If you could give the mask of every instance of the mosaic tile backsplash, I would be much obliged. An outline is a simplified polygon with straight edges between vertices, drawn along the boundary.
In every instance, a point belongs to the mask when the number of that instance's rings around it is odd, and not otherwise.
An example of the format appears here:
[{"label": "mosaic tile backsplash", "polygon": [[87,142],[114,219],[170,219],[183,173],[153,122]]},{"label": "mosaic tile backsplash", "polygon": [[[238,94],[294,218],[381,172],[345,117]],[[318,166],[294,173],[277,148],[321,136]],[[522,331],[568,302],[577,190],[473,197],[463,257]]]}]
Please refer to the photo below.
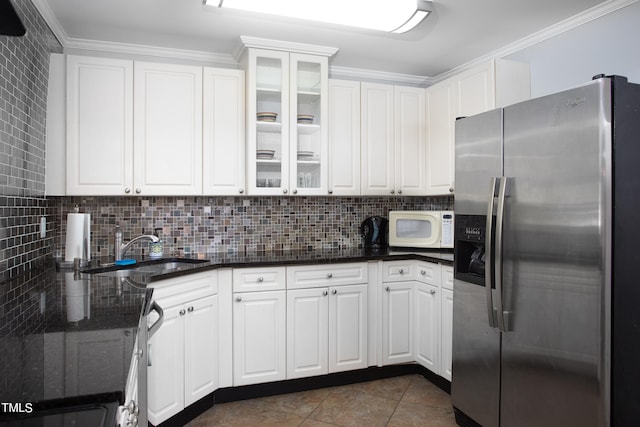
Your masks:
[{"label": "mosaic tile backsplash", "polygon": [[[377,215],[387,217],[389,210],[441,210],[452,209],[454,197],[254,197],[68,197],[50,198],[50,210],[57,213],[50,221],[59,224],[59,234],[55,244],[57,255],[63,257],[66,231],[66,215],[78,205],[80,212],[91,214],[91,258],[113,256],[114,232],[116,224],[120,225],[125,242],[140,234],[148,234],[157,229],[164,243],[164,256],[205,256],[212,253],[249,253],[256,252],[360,247],[362,243],[359,234],[360,223],[367,217]],[[144,241],[131,249],[133,255],[148,255],[148,245]]]},{"label": "mosaic tile backsplash", "polygon": [[43,19],[30,1],[11,1],[27,30],[26,36],[20,37],[0,36],[0,280],[4,280],[28,270],[51,254],[52,238],[41,239],[39,233],[40,218],[49,214],[44,196],[45,182],[45,157],[46,107],[49,61],[49,52],[61,52],[62,48]]}]

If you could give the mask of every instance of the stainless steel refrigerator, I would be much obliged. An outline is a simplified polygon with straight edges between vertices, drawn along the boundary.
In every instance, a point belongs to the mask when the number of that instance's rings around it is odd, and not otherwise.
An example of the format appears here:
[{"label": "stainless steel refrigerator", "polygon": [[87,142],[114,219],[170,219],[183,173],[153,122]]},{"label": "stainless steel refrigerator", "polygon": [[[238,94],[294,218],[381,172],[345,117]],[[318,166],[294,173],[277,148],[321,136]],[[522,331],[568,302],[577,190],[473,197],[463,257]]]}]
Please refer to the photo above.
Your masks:
[{"label": "stainless steel refrigerator", "polygon": [[586,85],[456,121],[455,265],[454,269],[452,399],[458,425],[507,426],[640,426],[640,179],[640,86],[626,82],[626,78],[599,76]]}]

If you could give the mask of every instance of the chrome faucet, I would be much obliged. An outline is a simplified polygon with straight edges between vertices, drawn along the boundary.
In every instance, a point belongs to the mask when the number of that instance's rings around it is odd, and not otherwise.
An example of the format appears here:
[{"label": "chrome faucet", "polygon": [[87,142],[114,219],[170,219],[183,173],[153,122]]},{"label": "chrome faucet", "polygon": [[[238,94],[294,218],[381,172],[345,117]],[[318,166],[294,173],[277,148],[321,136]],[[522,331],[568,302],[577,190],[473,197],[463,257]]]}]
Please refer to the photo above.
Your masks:
[{"label": "chrome faucet", "polygon": [[117,261],[122,259],[124,255],[131,246],[134,243],[141,240],[149,240],[155,243],[160,241],[158,237],[154,235],[141,235],[136,237],[125,243],[122,242],[122,233],[119,226],[117,224],[115,232],[115,241],[114,248],[115,260]]}]

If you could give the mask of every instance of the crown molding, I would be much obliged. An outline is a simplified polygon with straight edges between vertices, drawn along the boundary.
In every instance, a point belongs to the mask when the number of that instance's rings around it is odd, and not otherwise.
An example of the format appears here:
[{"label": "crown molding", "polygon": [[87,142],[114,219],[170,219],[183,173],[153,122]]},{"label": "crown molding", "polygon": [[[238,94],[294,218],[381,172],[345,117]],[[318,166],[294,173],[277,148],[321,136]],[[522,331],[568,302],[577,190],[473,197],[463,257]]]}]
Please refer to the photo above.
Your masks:
[{"label": "crown molding", "polygon": [[433,79],[429,77],[377,71],[336,66],[330,66],[329,70],[330,78],[350,80],[354,80],[373,81],[383,83],[399,84],[411,86],[424,87],[430,86],[433,82]]},{"label": "crown molding", "polygon": [[484,55],[432,78],[432,83],[436,83],[472,68],[480,64],[489,60],[502,58],[559,35],[635,3],[640,0],[609,0],[544,29],[494,51]]},{"label": "crown molding", "polygon": [[285,41],[267,39],[240,35],[240,45],[235,51],[233,56],[238,63],[241,57],[246,49],[253,48],[273,50],[316,55],[331,58],[338,52],[339,48]]}]

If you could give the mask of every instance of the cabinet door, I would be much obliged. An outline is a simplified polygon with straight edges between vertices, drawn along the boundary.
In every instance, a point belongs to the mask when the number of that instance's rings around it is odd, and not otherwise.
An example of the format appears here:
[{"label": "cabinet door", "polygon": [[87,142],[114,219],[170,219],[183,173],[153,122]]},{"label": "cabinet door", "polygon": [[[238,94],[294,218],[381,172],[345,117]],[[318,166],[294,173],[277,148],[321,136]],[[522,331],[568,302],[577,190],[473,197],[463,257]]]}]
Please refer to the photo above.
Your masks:
[{"label": "cabinet door", "polygon": [[[184,316],[180,314],[185,310],[182,305],[164,308],[164,317],[163,324],[148,342],[148,356],[149,360],[148,375],[148,421],[155,425],[160,423],[181,411],[184,407],[184,347],[183,343],[184,337]],[[151,323],[156,319],[149,319]]]},{"label": "cabinet door", "polygon": [[412,87],[394,86],[394,96],[395,136],[394,140],[395,154],[395,189],[397,194],[408,195],[424,195],[426,191],[426,134],[425,89]]},{"label": "cabinet door", "polygon": [[438,286],[421,283],[417,283],[415,295],[416,305],[415,332],[415,341],[416,361],[425,367],[437,374],[439,373],[440,350],[439,346],[440,328],[440,298]]},{"label": "cabinet door", "polygon": [[361,191],[360,182],[361,175],[360,170],[360,82],[331,79],[329,83],[329,136],[328,140],[329,148],[329,178],[328,193],[335,195],[360,195]]},{"label": "cabinet door", "polygon": [[209,296],[183,305],[186,311],[184,329],[184,381],[185,407],[210,394],[218,387],[218,361],[217,330],[218,324],[217,295]]},{"label": "cabinet door", "polygon": [[329,315],[329,372],[336,372],[366,368],[368,360],[368,323],[367,284],[333,287],[329,289],[330,294]]},{"label": "cabinet door", "polygon": [[456,98],[455,113],[456,117],[465,116],[470,116],[493,109],[495,106],[495,82],[494,61],[489,61],[479,66],[464,72],[455,77],[456,89]]},{"label": "cabinet door", "polygon": [[66,189],[67,195],[124,195],[127,190],[131,191],[133,180],[133,61],[68,55],[67,60],[67,100]]},{"label": "cabinet door", "polygon": [[362,175],[361,182],[363,195],[386,195],[395,194],[394,155],[394,91],[393,86],[373,83],[361,83],[361,105],[362,109],[361,124],[361,136],[362,140],[361,149],[362,156],[361,161],[361,171]]},{"label": "cabinet door", "polygon": [[328,58],[319,56],[298,54],[291,53],[290,58],[290,133],[290,180],[289,187],[292,194],[305,195],[327,195],[328,151],[327,115],[328,105],[327,99],[328,89]]},{"label": "cabinet door", "polygon": [[146,195],[196,195],[202,193],[202,67],[136,62],[134,72],[135,85],[134,118],[134,170],[135,194]]},{"label": "cabinet door", "polygon": [[282,380],[286,377],[286,304],[285,291],[270,291],[266,292],[234,293],[233,322],[234,380],[234,386]]},{"label": "cabinet door", "polygon": [[441,298],[441,360],[440,375],[451,382],[452,376],[452,340],[453,330],[452,326],[453,316],[453,291],[443,288]]},{"label": "cabinet door", "polygon": [[327,288],[315,288],[311,289],[287,290],[287,379],[327,374],[328,370],[328,309],[329,301]]},{"label": "cabinet door", "polygon": [[414,361],[414,334],[413,330],[414,316],[414,282],[398,282],[394,283],[383,283],[384,288],[383,297],[383,364],[388,364],[410,362]]},{"label": "cabinet door", "polygon": [[427,185],[427,195],[446,195],[454,192],[454,175],[455,141],[454,134],[455,126],[454,97],[454,84],[451,79],[430,87],[426,90],[427,138],[427,159],[426,163]]},{"label": "cabinet door", "polygon": [[245,193],[245,92],[244,71],[238,70],[215,69],[206,67],[203,72],[203,191],[205,195],[237,195]]},{"label": "cabinet door", "polygon": [[[289,194],[289,132],[290,128],[289,97],[289,53],[257,49],[250,49],[247,55],[246,73],[247,85],[247,184],[250,194],[273,195]],[[271,115],[263,113],[275,113],[275,117]]]}]

